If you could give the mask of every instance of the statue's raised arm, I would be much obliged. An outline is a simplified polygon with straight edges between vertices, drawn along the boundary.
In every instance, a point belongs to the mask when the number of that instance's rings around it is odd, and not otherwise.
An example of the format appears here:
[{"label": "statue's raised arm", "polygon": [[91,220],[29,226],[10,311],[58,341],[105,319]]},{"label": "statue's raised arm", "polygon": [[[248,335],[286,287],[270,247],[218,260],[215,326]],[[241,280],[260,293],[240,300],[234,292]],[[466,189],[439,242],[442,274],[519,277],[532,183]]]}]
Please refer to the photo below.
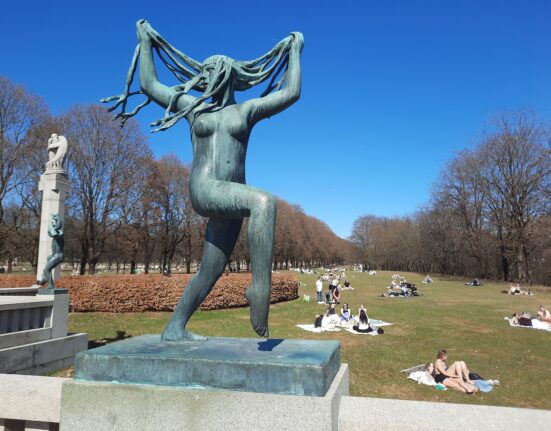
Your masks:
[{"label": "statue's raised arm", "polygon": [[301,68],[300,57],[304,44],[304,39],[302,33],[294,31],[291,35],[292,39],[290,48],[288,54],[288,65],[285,74],[285,87],[263,97],[252,99],[244,103],[250,111],[250,118],[253,125],[259,121],[277,114],[296,102],[300,98],[301,88]]}]

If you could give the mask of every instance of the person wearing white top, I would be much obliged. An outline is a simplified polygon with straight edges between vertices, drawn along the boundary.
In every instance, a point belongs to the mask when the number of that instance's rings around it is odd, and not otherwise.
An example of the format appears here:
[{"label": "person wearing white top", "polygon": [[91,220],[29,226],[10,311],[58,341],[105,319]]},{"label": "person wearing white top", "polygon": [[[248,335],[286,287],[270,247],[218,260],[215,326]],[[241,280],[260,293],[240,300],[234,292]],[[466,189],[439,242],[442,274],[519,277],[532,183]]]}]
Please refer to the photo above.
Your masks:
[{"label": "person wearing white top", "polygon": [[323,286],[322,279],[323,278],[319,277],[316,282],[316,286],[317,300],[318,304],[323,303],[324,303],[322,296]]},{"label": "person wearing white top", "polygon": [[323,316],[322,321],[322,327],[326,328],[331,329],[335,328],[336,325],[340,324],[340,319],[338,315],[335,311],[335,305],[331,304],[327,310],[326,314]]}]

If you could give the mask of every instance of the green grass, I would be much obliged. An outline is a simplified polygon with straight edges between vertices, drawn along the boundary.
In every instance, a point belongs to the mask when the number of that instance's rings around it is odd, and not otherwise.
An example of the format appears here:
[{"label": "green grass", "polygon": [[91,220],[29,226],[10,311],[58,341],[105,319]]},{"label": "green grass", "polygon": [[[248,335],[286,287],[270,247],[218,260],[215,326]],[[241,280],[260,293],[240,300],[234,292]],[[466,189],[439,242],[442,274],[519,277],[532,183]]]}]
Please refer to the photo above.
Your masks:
[{"label": "green grass", "polygon": [[[535,288],[535,296],[516,297],[500,294],[501,290],[508,288],[507,284],[489,283],[482,287],[463,286],[464,280],[434,277],[435,282],[431,285],[421,284],[422,275],[403,273],[409,281],[417,284],[423,296],[405,299],[383,298],[377,297],[390,282],[391,272],[379,272],[377,277],[349,271],[348,276],[355,290],[342,292],[342,301],[348,303],[355,313],[361,302],[366,305],[370,317],[392,322],[393,326],[385,327],[385,334],[376,337],[355,335],[346,332],[315,334],[300,330],[295,324],[313,322],[314,315],[323,311],[325,306],[315,304],[314,275],[300,275],[298,279],[307,285],[299,288],[300,295],[309,294],[313,302],[308,303],[298,300],[271,306],[270,311],[270,335],[274,338],[336,339],[340,341],[342,361],[350,366],[350,395],[448,402],[499,405],[551,409],[551,399],[548,395],[551,382],[551,333],[530,329],[511,328],[503,318],[517,311],[528,311],[534,314],[541,303],[551,306],[551,289]],[[436,351],[443,348],[448,350],[449,361],[464,360],[472,370],[489,379],[500,379],[501,385],[488,394],[467,395],[451,390],[442,392],[407,379],[399,370],[434,360]],[[149,333],[160,333],[170,313],[135,313],[121,314],[99,313],[73,313],[70,318],[70,330],[76,332],[88,332],[91,340],[115,338],[117,330],[133,336]],[[189,329],[206,335],[219,336],[256,337],[249,323],[248,308],[207,312],[197,312],[190,321]]]}]

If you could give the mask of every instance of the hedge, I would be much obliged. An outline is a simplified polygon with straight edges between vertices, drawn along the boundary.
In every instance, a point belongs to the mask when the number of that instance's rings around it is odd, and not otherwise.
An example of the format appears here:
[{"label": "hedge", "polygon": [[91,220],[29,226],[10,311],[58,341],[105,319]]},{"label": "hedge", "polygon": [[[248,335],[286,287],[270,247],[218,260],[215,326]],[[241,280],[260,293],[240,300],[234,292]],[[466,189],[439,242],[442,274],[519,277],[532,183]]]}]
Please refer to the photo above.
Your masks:
[{"label": "hedge", "polygon": [[[176,305],[186,284],[192,275],[179,274],[166,277],[159,274],[140,275],[106,275],[84,276],[66,276],[59,279],[56,283],[57,287],[69,289],[71,297],[72,310],[76,312],[121,312],[172,311]],[[243,307],[248,305],[244,292],[251,282],[251,274],[229,274],[221,277],[200,307],[203,310],[211,310],[229,308]],[[295,275],[283,275],[273,274],[272,281],[271,303],[286,301],[298,298],[298,283]],[[19,287],[28,287],[34,283],[34,275],[17,275],[7,274],[0,276],[0,288]]]}]

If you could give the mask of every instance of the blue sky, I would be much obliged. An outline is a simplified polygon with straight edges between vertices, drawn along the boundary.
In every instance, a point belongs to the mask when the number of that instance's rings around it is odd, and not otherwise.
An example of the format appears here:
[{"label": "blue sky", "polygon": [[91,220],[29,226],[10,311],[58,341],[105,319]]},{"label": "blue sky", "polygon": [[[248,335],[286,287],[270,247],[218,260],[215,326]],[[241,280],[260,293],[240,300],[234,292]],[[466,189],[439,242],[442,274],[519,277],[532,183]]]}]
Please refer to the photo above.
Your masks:
[{"label": "blue sky", "polygon": [[[164,2],[128,1],[36,1],[3,1],[0,16],[0,34],[3,40],[0,73],[45,98],[53,113],[62,113],[75,104],[97,103],[100,98],[121,93],[136,42],[135,21],[145,17],[169,42],[199,61],[213,54],[225,54],[238,59],[253,59],[266,52],[291,31],[303,31],[306,40],[303,55],[303,89],[301,99],[288,110],[256,126],[250,139],[247,166],[247,182],[303,207],[306,213],[325,221],[341,237],[349,236],[355,218],[365,213],[388,216],[410,214],[429,200],[430,190],[445,162],[461,149],[477,144],[485,123],[499,111],[530,107],[548,120],[551,113],[551,2],[545,1],[297,1],[258,2],[246,1]],[[188,127],[184,122],[166,132],[149,135],[150,146],[158,157],[173,152],[189,163],[192,158]],[[145,132],[164,112],[153,105],[138,115]]]}]

